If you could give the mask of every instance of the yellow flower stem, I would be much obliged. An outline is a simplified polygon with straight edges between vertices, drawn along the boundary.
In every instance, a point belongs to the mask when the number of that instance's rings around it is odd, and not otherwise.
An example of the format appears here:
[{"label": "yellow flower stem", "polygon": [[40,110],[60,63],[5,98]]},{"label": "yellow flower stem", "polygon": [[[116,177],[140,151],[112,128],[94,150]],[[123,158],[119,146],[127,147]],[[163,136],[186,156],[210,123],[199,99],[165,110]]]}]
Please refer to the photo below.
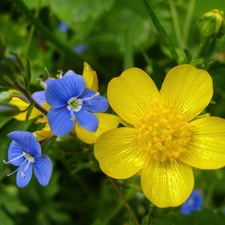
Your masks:
[{"label": "yellow flower stem", "polygon": [[124,197],[119,188],[114,179],[110,177],[108,177],[109,180],[115,189],[117,193],[121,199],[124,203],[133,220],[135,224],[135,225],[139,225],[139,223],[134,213],[129,204]]},{"label": "yellow flower stem", "polygon": [[28,101],[37,109],[42,113],[45,115],[47,115],[48,111],[45,109],[34,100],[28,91],[24,88],[16,81],[13,82],[16,89],[17,89],[24,94]]},{"label": "yellow flower stem", "polygon": [[151,224],[151,220],[153,212],[153,211],[155,207],[151,202],[150,205],[149,209],[148,218],[147,225],[150,225]]},{"label": "yellow flower stem", "polygon": [[213,49],[212,44],[215,46],[215,42],[214,44],[213,42],[217,41],[213,38],[211,37],[205,37],[202,41],[198,50],[195,58],[204,58],[204,59],[208,57],[211,52],[212,54]]}]

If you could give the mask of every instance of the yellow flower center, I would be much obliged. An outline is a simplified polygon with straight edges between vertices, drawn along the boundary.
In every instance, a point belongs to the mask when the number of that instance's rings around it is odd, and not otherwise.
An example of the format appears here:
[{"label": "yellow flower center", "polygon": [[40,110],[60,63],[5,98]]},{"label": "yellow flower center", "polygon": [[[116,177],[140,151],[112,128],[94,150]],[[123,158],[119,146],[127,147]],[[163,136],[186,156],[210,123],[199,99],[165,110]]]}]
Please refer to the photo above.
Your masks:
[{"label": "yellow flower center", "polygon": [[165,105],[154,104],[150,106],[139,120],[135,123],[135,127],[138,131],[136,138],[140,151],[146,151],[148,157],[153,157],[155,160],[163,162],[168,159],[172,161],[173,160],[179,157],[179,156],[186,148],[188,142],[189,142],[191,134],[191,125],[186,121],[184,116],[178,111],[172,108]]}]

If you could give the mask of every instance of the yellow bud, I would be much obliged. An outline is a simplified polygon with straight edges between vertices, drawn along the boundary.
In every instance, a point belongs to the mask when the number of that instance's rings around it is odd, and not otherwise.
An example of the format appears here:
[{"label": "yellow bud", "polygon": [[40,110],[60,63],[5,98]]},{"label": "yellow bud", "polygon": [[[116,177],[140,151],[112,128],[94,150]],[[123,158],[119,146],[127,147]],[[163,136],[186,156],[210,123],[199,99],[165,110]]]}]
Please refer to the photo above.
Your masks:
[{"label": "yellow bud", "polygon": [[219,11],[218,9],[214,9],[204,14],[196,23],[196,25],[200,32],[204,37],[219,38],[220,38],[224,35],[225,31],[225,20],[223,11]]}]

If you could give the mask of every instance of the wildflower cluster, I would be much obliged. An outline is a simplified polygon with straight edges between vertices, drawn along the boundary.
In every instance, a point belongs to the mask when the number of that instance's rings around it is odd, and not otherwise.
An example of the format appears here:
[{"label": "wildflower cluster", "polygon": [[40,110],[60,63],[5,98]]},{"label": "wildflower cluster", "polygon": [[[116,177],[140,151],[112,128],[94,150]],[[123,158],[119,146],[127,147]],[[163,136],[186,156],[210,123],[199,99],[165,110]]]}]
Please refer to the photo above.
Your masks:
[{"label": "wildflower cluster", "polygon": [[[47,186],[52,173],[52,163],[50,157],[41,153],[41,145],[37,142],[54,136],[59,137],[67,135],[75,135],[83,141],[89,144],[94,144],[94,154],[99,163],[101,170],[110,177],[118,179],[126,179],[140,172],[141,184],[144,195],[156,206],[161,207],[178,206],[187,200],[194,187],[194,179],[192,167],[202,169],[217,169],[224,166],[225,156],[225,143],[224,139],[225,131],[225,120],[218,117],[212,117],[208,115],[198,115],[204,110],[211,100],[213,92],[213,86],[211,77],[206,71],[187,64],[177,66],[169,71],[159,91],[150,77],[142,70],[138,68],[131,68],[126,70],[118,77],[112,79],[109,83],[107,93],[110,105],[119,116],[104,113],[108,108],[108,100],[98,92],[98,83],[96,74],[86,62],[84,66],[83,77],[70,70],[64,74],[60,71],[58,78],[49,77],[46,81],[40,80],[44,90],[33,93],[32,98],[47,111],[46,115],[34,108],[28,118],[40,116],[37,121],[46,124],[42,130],[32,133],[25,131],[15,131],[7,135],[13,140],[8,151],[8,162],[4,162],[18,167],[13,173],[17,172],[17,185],[22,188],[28,184],[32,175],[32,167],[40,185]],[[17,96],[13,94],[9,104],[15,104],[22,109],[30,105]],[[20,120],[27,118],[26,111],[14,117]],[[189,214],[184,203],[181,211],[185,214]],[[124,125],[119,127],[119,122]],[[15,93],[12,89],[11,93]]]},{"label": "wildflower cluster", "polygon": [[[156,60],[149,59],[144,48],[141,52],[148,63],[144,70],[134,66],[133,57],[140,40],[148,36],[144,33],[138,39],[129,21],[134,16],[127,10],[119,9],[117,1],[104,5],[91,9],[87,17],[93,20],[80,26],[78,23],[85,20],[87,2],[75,1],[82,13],[72,19],[55,17],[50,22],[56,25],[55,36],[37,19],[45,12],[38,8],[36,17],[34,17],[23,1],[12,1],[22,10],[35,25],[38,32],[44,32],[50,42],[64,51],[63,57],[59,56],[59,65],[66,62],[67,57],[74,56],[77,64],[84,61],[83,72],[78,74],[71,69],[65,72],[58,70],[56,75],[51,76],[46,68],[47,78],[43,75],[34,78],[31,74],[31,66],[28,59],[25,67],[16,54],[7,56],[8,52],[0,39],[0,63],[1,67],[0,86],[4,89],[0,94],[0,119],[5,116],[14,122],[23,124],[18,129],[11,126],[7,127],[5,134],[8,141],[6,155],[3,160],[5,170],[4,177],[14,175],[18,188],[27,188],[32,179],[33,173],[41,186],[51,186],[51,176],[62,161],[76,169],[68,171],[72,174],[83,168],[88,168],[95,172],[99,172],[110,181],[131,215],[130,224],[140,225],[125,197],[120,189],[125,188],[136,192],[135,201],[143,198],[150,203],[148,216],[143,217],[142,224],[150,224],[153,208],[179,207],[179,218],[191,218],[192,211],[204,211],[210,198],[204,198],[203,193],[212,195],[213,183],[208,191],[204,191],[198,178],[206,170],[216,170],[225,167],[225,120],[210,108],[216,99],[216,94],[220,94],[223,102],[225,96],[224,85],[225,62],[224,51],[218,56],[211,57],[216,44],[225,35],[225,19],[223,11],[216,9],[209,11],[195,21],[195,27],[198,32],[201,43],[196,42],[189,52],[188,33],[195,1],[190,1],[186,17],[184,25],[184,32],[180,32],[174,1],[168,1],[173,19],[178,46],[174,46],[148,2],[142,1],[162,41],[157,47],[168,58],[156,63]],[[122,11],[116,18],[127,22],[121,24],[122,30],[111,49],[112,54],[117,43],[124,58],[124,70],[120,76],[117,70],[107,74],[107,69],[102,68],[97,64],[104,57],[85,57],[94,49],[98,49],[92,44],[99,42],[101,28],[90,30],[101,21],[106,24],[113,19],[106,18],[102,10],[110,11],[111,7],[113,11]],[[29,58],[30,44],[35,45],[31,39],[35,34],[34,29],[26,27],[20,34],[30,31],[27,48],[24,55]],[[85,60],[93,62],[93,66],[100,70],[102,78],[99,83],[97,74]],[[100,42],[106,39],[106,43],[115,38],[107,34],[100,37]],[[109,220],[99,218],[90,224],[106,224]],[[145,207],[137,206],[140,218],[145,212]],[[146,46],[154,47],[155,37],[154,33],[152,42],[146,42]],[[144,20],[143,29],[153,32]],[[216,57],[223,58],[223,62],[213,63]],[[101,43],[100,52],[105,52],[105,43]],[[85,195],[94,189],[89,184],[89,189],[85,190]],[[0,121],[0,128],[8,123]],[[0,16],[0,22],[5,20],[6,16]],[[54,56],[58,56],[53,50],[49,55]],[[17,168],[10,171],[9,164]],[[138,19],[142,7],[138,8]],[[61,40],[66,40],[69,44],[64,44]],[[100,195],[104,192],[98,187]],[[4,208],[2,201],[0,201],[0,207]],[[214,97],[214,90],[219,85]],[[50,217],[57,214],[50,212]],[[112,215],[119,212],[117,208]],[[104,88],[103,81],[108,83]],[[136,8],[134,3],[130,9]],[[75,157],[79,154],[82,159]],[[77,29],[73,29],[74,22]],[[64,224],[60,220],[56,223]],[[0,212],[1,218],[5,215]],[[62,215],[63,220],[68,218]],[[28,6],[33,9],[33,4]],[[192,48],[197,50],[192,53]],[[224,207],[223,201],[220,208]],[[56,208],[62,209],[57,204]],[[157,224],[163,224],[155,220]],[[221,174],[217,171],[220,178]]]}]

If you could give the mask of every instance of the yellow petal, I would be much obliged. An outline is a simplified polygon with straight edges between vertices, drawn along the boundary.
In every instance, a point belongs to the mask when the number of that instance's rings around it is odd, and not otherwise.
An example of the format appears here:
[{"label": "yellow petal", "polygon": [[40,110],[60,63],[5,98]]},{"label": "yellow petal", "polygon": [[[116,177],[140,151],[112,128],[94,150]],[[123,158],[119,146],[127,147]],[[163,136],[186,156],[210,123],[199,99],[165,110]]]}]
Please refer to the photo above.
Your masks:
[{"label": "yellow petal", "polygon": [[180,65],[170,70],[165,79],[163,83],[161,91],[160,90],[162,100],[166,105],[174,107],[185,115],[188,121],[192,119],[202,112],[204,108],[208,105],[212,97],[213,92],[212,81],[211,76],[205,71],[200,69],[196,69],[193,65],[183,64],[185,65]]},{"label": "yellow petal", "polygon": [[145,112],[146,108],[157,101],[159,96],[159,93],[154,83],[147,73],[142,70],[138,68],[133,68],[125,70],[119,77],[113,79],[109,82],[108,89],[108,96],[109,102],[111,106],[120,117],[129,123],[132,124]]},{"label": "yellow petal", "polygon": [[104,133],[98,138],[94,146],[94,154],[96,158],[99,162],[100,167],[104,173],[111,177],[118,179],[123,179],[128,178],[140,171],[143,165],[145,153],[142,151],[138,151],[138,147],[135,141],[136,131],[134,128],[116,128],[118,129],[111,130]]},{"label": "yellow petal", "polygon": [[193,189],[194,183],[193,172],[190,166],[184,164],[175,160],[173,161],[159,162],[153,159],[145,163],[141,172],[141,183],[144,195],[155,205],[161,208],[180,205],[188,198],[191,193]]},{"label": "yellow petal", "polygon": [[98,81],[97,74],[91,67],[88,63],[84,62],[83,72],[83,76],[84,78],[86,83],[86,87],[96,92],[98,91]]},{"label": "yellow petal", "polygon": [[33,133],[38,141],[40,141],[44,140],[53,136],[53,135],[50,128],[48,121],[43,128],[41,129],[43,130],[38,130],[34,132]]},{"label": "yellow petal", "polygon": [[79,139],[88,144],[92,144],[95,143],[96,139],[103,133],[109,130],[117,128],[119,124],[119,117],[115,115],[104,113],[95,113],[99,120],[99,125],[97,130],[95,131],[97,132],[90,132],[86,130],[81,127],[76,123],[75,130],[75,132]]},{"label": "yellow petal", "polygon": [[190,122],[194,126],[193,129],[191,139],[188,144],[188,148],[178,157],[183,162],[191,166],[201,169],[215,169],[223,167],[225,164],[225,120],[217,117],[203,117]]},{"label": "yellow petal", "polygon": [[[18,98],[13,97],[9,104],[15,105],[22,111],[28,108],[29,104],[23,101]],[[32,119],[37,117],[41,115],[42,115],[42,113],[34,107],[33,108],[30,114],[29,119]],[[12,117],[20,121],[25,121],[26,119],[27,111],[20,113],[17,115],[16,115]]]}]

